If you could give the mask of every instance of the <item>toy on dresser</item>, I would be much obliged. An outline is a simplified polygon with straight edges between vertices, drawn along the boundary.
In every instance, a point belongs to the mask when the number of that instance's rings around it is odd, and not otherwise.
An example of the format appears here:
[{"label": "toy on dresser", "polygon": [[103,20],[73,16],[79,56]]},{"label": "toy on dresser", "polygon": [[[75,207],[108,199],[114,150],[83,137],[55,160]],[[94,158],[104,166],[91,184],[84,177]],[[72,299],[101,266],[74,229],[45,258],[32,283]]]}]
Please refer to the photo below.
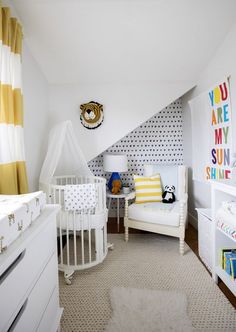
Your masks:
[{"label": "toy on dresser", "polygon": [[10,245],[13,241],[17,239],[20,234],[39,216],[46,203],[46,195],[41,191],[32,193],[20,195],[0,195],[0,253]]}]

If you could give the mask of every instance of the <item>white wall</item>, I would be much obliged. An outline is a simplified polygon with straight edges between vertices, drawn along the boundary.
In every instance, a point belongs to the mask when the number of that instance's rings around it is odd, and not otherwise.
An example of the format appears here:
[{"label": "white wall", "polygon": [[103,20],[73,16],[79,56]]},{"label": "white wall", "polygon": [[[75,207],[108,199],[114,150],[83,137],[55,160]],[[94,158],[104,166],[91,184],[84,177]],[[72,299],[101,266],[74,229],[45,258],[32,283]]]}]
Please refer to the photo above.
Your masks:
[{"label": "white wall", "polygon": [[[123,137],[143,123],[172,102],[178,98],[193,86],[193,82],[162,82],[150,83],[119,84],[114,83],[97,85],[93,84],[80,86],[76,85],[54,85],[50,87],[50,125],[68,119],[72,120],[74,128],[79,140],[82,149],[88,161],[94,158]],[[90,101],[96,101],[104,105],[104,122],[99,128],[92,130],[85,129],[80,122],[80,104]]]},{"label": "white wall", "polygon": [[[231,100],[233,124],[233,151],[236,152],[236,74],[236,67],[235,63],[236,55],[236,23],[232,28],[206,68],[202,73],[196,88],[189,92],[182,98],[183,110],[183,116],[184,124],[183,128],[184,132],[184,161],[190,168],[190,177],[192,173],[191,167],[192,161],[191,148],[192,144],[191,139],[191,116],[188,101],[197,96],[202,92],[203,92],[219,81],[230,75],[231,77]],[[195,181],[189,181],[189,212],[191,215],[196,217],[195,207],[210,207],[210,190],[209,185]]]},{"label": "white wall", "polygon": [[27,169],[29,184],[29,190],[32,191],[38,190],[38,183],[39,175],[45,154],[48,132],[48,109],[48,93],[49,91],[47,82],[26,45],[24,45],[23,50],[22,65],[23,85],[24,107],[24,122],[25,138],[26,160]]}]

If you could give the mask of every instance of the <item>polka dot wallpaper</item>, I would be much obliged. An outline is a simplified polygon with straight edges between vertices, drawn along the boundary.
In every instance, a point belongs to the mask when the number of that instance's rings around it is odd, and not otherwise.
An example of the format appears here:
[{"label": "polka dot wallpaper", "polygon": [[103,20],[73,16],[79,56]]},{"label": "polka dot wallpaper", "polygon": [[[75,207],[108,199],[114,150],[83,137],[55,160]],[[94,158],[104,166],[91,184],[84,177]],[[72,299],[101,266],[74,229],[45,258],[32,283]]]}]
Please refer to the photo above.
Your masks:
[{"label": "polka dot wallpaper", "polygon": [[[179,99],[174,102],[123,138],[105,151],[104,153],[115,152],[127,153],[128,163],[128,172],[120,174],[122,179],[123,185],[128,185],[132,190],[133,186],[133,182],[132,175],[135,174],[143,175],[143,166],[146,164],[183,164],[183,143],[182,108],[181,99]],[[111,174],[103,172],[103,154],[102,154],[89,162],[89,167],[95,176],[102,176],[109,180]],[[116,203],[114,199],[111,205],[111,214],[114,214],[116,207]]]}]

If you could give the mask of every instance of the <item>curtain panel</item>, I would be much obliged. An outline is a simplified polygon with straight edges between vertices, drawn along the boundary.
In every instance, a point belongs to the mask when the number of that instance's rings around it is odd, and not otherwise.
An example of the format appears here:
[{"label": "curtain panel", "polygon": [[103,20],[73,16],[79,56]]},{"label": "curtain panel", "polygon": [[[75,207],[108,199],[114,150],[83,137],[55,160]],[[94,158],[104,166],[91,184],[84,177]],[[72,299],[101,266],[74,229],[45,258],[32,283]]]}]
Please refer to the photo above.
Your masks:
[{"label": "curtain panel", "polygon": [[28,184],[26,170],[24,144],[23,119],[23,100],[22,91],[21,68],[22,34],[22,28],[16,18],[11,17],[10,8],[2,7],[0,1],[0,90],[0,194],[20,194],[28,192]]}]

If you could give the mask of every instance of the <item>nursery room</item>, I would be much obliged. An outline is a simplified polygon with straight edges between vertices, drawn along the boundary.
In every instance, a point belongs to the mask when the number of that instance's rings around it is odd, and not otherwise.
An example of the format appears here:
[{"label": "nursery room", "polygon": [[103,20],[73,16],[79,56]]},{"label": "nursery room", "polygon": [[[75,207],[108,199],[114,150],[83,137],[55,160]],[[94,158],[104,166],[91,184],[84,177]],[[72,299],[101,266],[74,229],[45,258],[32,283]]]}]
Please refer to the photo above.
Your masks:
[{"label": "nursery room", "polygon": [[66,331],[147,332],[236,331],[236,85],[236,2],[231,0],[0,0],[0,282],[0,332]]}]

